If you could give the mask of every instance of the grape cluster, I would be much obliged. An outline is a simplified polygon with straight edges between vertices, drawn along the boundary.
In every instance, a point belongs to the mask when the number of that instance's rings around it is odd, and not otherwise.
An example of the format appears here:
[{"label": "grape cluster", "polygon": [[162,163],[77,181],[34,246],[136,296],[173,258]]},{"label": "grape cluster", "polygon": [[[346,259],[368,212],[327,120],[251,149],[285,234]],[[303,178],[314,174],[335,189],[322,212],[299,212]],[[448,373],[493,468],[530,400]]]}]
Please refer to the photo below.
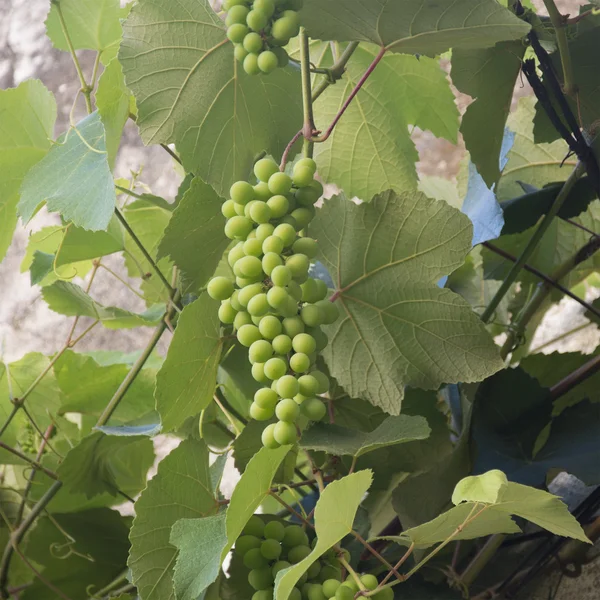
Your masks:
[{"label": "grape cluster", "polygon": [[297,442],[296,420],[300,412],[312,421],[319,421],[326,415],[326,405],[316,396],[328,392],[329,381],[327,376],[315,368],[317,353],[326,347],[328,340],[320,325],[334,323],[339,315],[336,306],[327,300],[328,289],[323,281],[309,277],[310,260],[317,255],[317,242],[298,233],[305,230],[315,213],[314,204],[323,192],[322,185],[314,179],[316,165],[312,159],[303,158],[294,165],[292,177],[280,171],[272,159],[259,159],[253,170],[259,182],[254,186],[244,180],[234,183],[230,191],[231,198],[223,203],[222,211],[227,220],[224,230],[228,238],[239,241],[229,252],[228,261],[236,278],[235,283],[223,276],[214,277],[207,286],[208,295],[222,302],[218,314],[222,323],[234,326],[239,342],[248,349],[254,380],[268,385],[258,390],[250,407],[250,417],[264,422],[276,416],[279,422],[266,426],[262,436],[263,445],[272,448]]},{"label": "grape cluster", "polygon": [[224,0],[223,7],[226,11],[227,36],[235,45],[234,53],[237,60],[243,63],[244,70],[250,75],[269,74],[278,67],[285,67],[288,63],[289,57],[283,46],[287,45],[290,39],[298,35],[300,26],[297,11],[302,8],[303,0]]}]

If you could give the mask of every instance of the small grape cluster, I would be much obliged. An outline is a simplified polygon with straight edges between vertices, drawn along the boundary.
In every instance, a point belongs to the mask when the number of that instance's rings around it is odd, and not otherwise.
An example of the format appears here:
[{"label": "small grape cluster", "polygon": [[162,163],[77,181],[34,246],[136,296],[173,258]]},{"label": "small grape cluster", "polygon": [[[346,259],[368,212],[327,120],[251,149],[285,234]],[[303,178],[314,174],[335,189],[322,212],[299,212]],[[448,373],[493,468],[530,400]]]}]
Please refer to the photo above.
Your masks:
[{"label": "small grape cluster", "polygon": [[250,75],[269,74],[278,67],[285,67],[288,63],[289,57],[283,46],[287,45],[290,39],[298,35],[300,26],[297,11],[302,8],[303,0],[224,0],[223,7],[226,11],[227,36],[235,45],[234,53],[237,60],[243,63],[244,70]]},{"label": "small grape cluster", "polygon": [[292,177],[279,170],[275,162],[270,159],[258,160],[253,170],[259,182],[254,186],[244,180],[234,183],[230,191],[231,198],[223,203],[222,211],[227,220],[224,230],[228,238],[239,241],[229,252],[228,261],[236,278],[235,283],[223,276],[214,277],[207,286],[208,295],[222,302],[218,314],[222,323],[233,326],[237,333],[237,339],[248,351],[254,379],[269,386],[258,390],[250,407],[250,417],[264,422],[276,416],[279,422],[266,426],[262,436],[263,444],[271,449],[297,441],[296,419],[301,413],[312,421],[321,421],[328,409],[318,395],[329,391],[329,378],[315,367],[317,353],[326,347],[328,340],[320,325],[335,323],[338,316],[337,306],[325,299],[329,290],[323,281],[309,277],[310,260],[317,255],[317,242],[312,238],[299,236],[315,215],[314,204],[322,194],[322,185],[314,179],[316,165],[312,159],[303,158],[294,165]]}]

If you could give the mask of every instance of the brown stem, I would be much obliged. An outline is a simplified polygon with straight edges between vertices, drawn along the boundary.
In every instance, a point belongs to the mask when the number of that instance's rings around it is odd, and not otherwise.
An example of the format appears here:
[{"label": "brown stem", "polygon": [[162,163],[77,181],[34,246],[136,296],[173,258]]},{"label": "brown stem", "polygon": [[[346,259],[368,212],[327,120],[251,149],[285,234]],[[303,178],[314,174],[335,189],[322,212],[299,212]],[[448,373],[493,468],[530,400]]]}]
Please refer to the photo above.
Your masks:
[{"label": "brown stem", "polygon": [[575,387],[594,375],[600,370],[600,354],[590,360],[556,384],[550,388],[550,397],[553,401],[567,393]]},{"label": "brown stem", "polygon": [[280,171],[284,171],[292,148],[297,141],[302,137],[303,129],[297,132],[289,143],[284,151],[280,165]]},{"label": "brown stem", "polygon": [[0,448],[1,448],[11,453],[20,458],[24,461],[30,464],[37,469],[40,470],[53,480],[58,481],[58,475],[54,472],[48,469],[36,460],[32,459],[26,455],[1,441],[0,442]]}]

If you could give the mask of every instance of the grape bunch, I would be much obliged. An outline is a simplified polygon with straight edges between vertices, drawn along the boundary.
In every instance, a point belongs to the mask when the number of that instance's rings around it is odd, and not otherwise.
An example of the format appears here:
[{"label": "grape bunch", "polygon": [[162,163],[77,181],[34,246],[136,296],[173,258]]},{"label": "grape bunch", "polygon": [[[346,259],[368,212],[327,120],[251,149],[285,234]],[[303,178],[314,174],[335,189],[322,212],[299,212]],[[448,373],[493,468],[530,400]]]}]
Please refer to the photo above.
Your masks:
[{"label": "grape bunch", "polygon": [[272,159],[259,159],[253,170],[259,182],[254,186],[244,180],[234,183],[230,191],[231,198],[223,202],[222,213],[227,219],[225,231],[228,238],[239,241],[228,253],[228,261],[235,276],[235,283],[223,276],[214,277],[207,286],[208,295],[221,302],[218,314],[222,323],[234,326],[239,343],[247,347],[254,379],[266,386],[257,391],[250,407],[250,415],[254,420],[267,421],[276,416],[279,422],[266,426],[262,436],[264,446],[272,448],[297,442],[296,420],[301,413],[312,421],[320,421],[327,413],[325,404],[318,396],[329,391],[329,378],[316,368],[317,353],[323,350],[329,342],[320,325],[335,323],[338,316],[337,306],[325,299],[329,291],[323,281],[309,277],[310,260],[318,254],[316,240],[301,235],[315,215],[314,204],[323,192],[322,185],[314,179],[316,165],[312,159],[303,158],[294,165],[292,176],[280,171]]},{"label": "grape bunch", "polygon": [[300,26],[297,11],[301,9],[303,0],[224,0],[223,7],[226,11],[227,36],[235,45],[234,53],[237,60],[243,63],[244,70],[250,75],[269,74],[278,67],[285,67],[288,63],[289,57],[283,46],[287,45],[290,39],[298,35]]}]

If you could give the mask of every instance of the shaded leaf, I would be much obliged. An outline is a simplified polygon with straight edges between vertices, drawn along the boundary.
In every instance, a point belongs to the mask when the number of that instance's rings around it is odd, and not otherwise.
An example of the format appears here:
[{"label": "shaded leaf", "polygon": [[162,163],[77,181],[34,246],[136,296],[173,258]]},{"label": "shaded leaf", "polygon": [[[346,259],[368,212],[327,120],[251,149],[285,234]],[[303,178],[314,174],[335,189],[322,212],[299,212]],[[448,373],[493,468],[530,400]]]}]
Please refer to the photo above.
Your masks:
[{"label": "shaded leaf", "polygon": [[32,286],[38,284],[49,274],[53,271],[54,260],[55,256],[47,253],[36,250],[34,253],[30,268],[30,283]]}]

